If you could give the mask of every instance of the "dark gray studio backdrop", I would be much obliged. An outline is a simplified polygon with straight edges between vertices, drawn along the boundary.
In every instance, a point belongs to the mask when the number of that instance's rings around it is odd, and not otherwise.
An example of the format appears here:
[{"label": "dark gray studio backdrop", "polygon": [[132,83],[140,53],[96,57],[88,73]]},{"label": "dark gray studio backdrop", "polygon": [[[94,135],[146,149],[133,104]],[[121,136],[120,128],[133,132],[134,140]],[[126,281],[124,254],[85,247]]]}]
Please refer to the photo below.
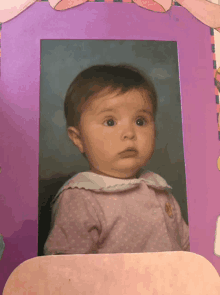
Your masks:
[{"label": "dark gray studio backdrop", "polygon": [[157,89],[159,104],[158,112],[156,121],[157,131],[156,150],[150,162],[145,168],[161,175],[173,188],[173,193],[180,205],[184,219],[188,221],[186,193],[185,170],[183,148],[181,111],[177,45],[177,43],[169,41],[142,41],[92,40],[42,40],[41,45],[41,72],[40,95],[40,136],[39,171],[39,244],[38,255],[42,255],[42,250],[50,225],[50,210],[49,203],[61,185],[74,174],[89,169],[88,163],[69,139],[66,131],[63,107],[65,94],[69,85],[79,72],[90,66],[98,64],[111,64],[126,63],[134,66],[146,72],[152,79]]}]

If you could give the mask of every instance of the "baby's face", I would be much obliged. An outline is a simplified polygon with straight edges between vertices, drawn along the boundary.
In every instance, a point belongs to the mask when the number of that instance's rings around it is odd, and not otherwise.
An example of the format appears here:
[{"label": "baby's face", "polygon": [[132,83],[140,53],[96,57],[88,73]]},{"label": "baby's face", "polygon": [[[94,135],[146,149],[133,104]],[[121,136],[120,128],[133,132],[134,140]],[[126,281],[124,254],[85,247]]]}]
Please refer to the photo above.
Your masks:
[{"label": "baby's face", "polygon": [[153,107],[149,97],[144,97],[138,90],[133,90],[127,93],[118,95],[115,93],[103,95],[89,101],[81,116],[79,128],[80,134],[80,147],[81,152],[85,153],[89,162],[91,171],[104,175],[119,178],[130,178],[135,177],[140,168],[145,165],[150,159],[154,151],[155,143],[155,125],[153,111]]}]

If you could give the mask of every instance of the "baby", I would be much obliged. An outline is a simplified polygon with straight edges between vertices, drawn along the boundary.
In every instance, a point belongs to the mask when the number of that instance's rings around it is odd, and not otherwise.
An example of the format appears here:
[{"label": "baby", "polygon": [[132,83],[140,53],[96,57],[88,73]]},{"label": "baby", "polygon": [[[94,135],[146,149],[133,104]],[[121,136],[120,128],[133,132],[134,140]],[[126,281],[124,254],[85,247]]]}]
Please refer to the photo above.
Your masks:
[{"label": "baby", "polygon": [[113,66],[109,65],[91,66],[79,74],[72,83],[67,92],[65,100],[65,113],[69,137],[87,159],[90,167],[90,171],[80,173],[71,178],[60,190],[54,200],[52,219],[52,227],[44,247],[44,255],[57,254],[121,253],[157,252],[162,251],[189,251],[189,234],[188,227],[182,217],[179,205],[171,193],[171,188],[162,177],[152,172],[139,175],[142,167],[146,165],[153,155],[155,144],[155,117],[157,109],[157,97],[155,89],[151,81],[135,68],[124,65]]}]

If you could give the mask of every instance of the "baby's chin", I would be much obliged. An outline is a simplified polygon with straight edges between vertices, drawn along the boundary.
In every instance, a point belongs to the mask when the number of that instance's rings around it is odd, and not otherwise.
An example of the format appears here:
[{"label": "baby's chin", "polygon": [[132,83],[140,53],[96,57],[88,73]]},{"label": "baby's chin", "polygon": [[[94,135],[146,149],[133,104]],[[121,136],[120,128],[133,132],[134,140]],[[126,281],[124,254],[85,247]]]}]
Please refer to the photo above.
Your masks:
[{"label": "baby's chin", "polygon": [[113,171],[117,173],[117,174],[122,176],[119,178],[137,178],[139,174],[139,173],[146,164],[146,163],[142,161],[139,163],[130,163],[130,166],[129,163],[122,163],[112,170]]},{"label": "baby's chin", "polygon": [[91,171],[101,175],[116,178],[123,179],[127,179],[138,178],[141,170],[146,165],[144,161],[137,161],[131,158],[130,159],[122,160],[119,161],[114,163],[114,162],[110,165],[102,165],[95,167],[97,168],[93,167],[90,166]]},{"label": "baby's chin", "polygon": [[137,178],[137,176],[139,173],[142,167],[134,167],[136,168],[123,169],[117,168],[119,169],[112,169],[108,171],[103,171],[104,173],[110,177],[112,177],[122,179],[130,179]]}]

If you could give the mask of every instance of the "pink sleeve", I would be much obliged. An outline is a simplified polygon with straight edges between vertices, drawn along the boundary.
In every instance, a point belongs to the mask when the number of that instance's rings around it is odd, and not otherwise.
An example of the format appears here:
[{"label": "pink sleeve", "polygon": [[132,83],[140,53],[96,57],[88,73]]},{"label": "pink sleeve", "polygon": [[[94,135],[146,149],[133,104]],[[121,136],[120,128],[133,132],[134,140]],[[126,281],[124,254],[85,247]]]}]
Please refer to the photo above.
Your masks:
[{"label": "pink sleeve", "polygon": [[97,216],[93,206],[92,201],[88,199],[88,192],[84,190],[70,189],[65,191],[59,196],[57,209],[55,213],[53,226],[48,238],[44,247],[44,255],[65,254],[82,254],[95,253],[97,249],[97,245],[101,227]]}]

